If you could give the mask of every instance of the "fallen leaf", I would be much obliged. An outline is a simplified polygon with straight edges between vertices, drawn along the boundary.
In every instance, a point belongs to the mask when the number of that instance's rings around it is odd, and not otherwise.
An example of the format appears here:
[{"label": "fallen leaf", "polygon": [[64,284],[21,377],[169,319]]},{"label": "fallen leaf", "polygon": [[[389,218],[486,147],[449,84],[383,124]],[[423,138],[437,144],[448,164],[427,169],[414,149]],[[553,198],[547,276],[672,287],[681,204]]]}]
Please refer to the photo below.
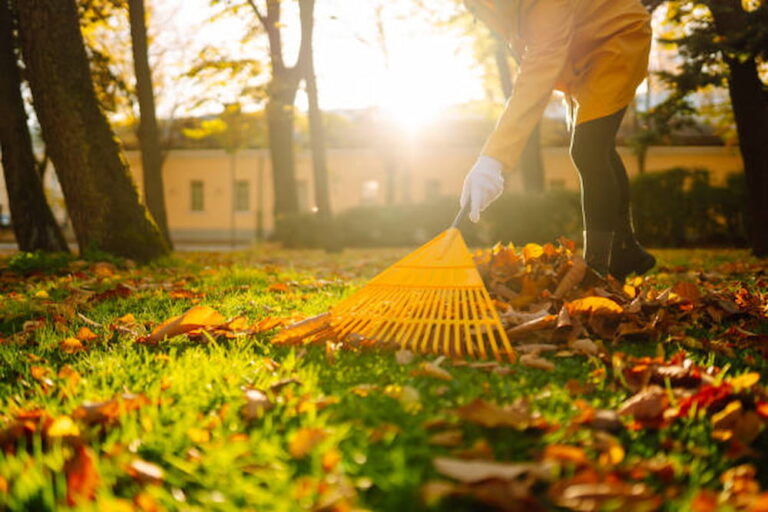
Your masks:
[{"label": "fallen leaf", "polygon": [[61,351],[70,354],[85,350],[85,347],[80,340],[76,338],[71,337],[67,338],[60,343],[59,347]]},{"label": "fallen leaf", "polygon": [[92,341],[98,339],[98,335],[97,335],[87,327],[83,325],[79,330],[76,336],[77,339],[81,341]]},{"label": "fallen leaf", "polygon": [[551,477],[551,469],[548,465],[540,463],[503,463],[487,461],[466,460],[443,457],[438,457],[433,460],[434,467],[439,473],[464,483],[471,484],[490,479],[512,480],[527,474],[532,474],[543,479]]},{"label": "fallen leaf", "polygon": [[613,300],[605,297],[593,296],[574,300],[566,305],[568,312],[572,315],[580,313],[591,314],[622,314],[623,308]]},{"label": "fallen leaf", "polygon": [[309,454],[312,450],[316,446],[325,439],[326,435],[322,429],[309,427],[304,427],[295,432],[291,437],[288,448],[289,453],[292,457],[297,459],[302,458]]},{"label": "fallen leaf", "polygon": [[146,341],[152,343],[192,331],[196,329],[210,327],[216,327],[225,323],[226,319],[218,312],[209,306],[195,306],[181,315],[169,319],[154,329]]},{"label": "fallen leaf", "polygon": [[64,471],[67,482],[67,505],[74,506],[81,501],[91,501],[95,498],[96,490],[99,486],[100,478],[94,463],[94,457],[91,450],[82,445],[76,445],[73,456],[67,460],[64,466]]},{"label": "fallen leaf", "polygon": [[417,368],[413,369],[409,374],[413,376],[426,376],[448,381],[453,381],[453,376],[448,371],[442,368],[437,364],[430,362],[424,362]]},{"label": "fallen leaf", "polygon": [[530,412],[527,407],[520,402],[504,406],[500,406],[477,398],[472,402],[461,407],[455,410],[456,414],[462,419],[466,421],[490,428],[505,427],[511,427],[516,429],[523,430],[529,427],[531,422]]},{"label": "fallen leaf", "polygon": [[151,483],[160,484],[164,479],[164,471],[160,466],[142,459],[134,459],[128,466],[127,471],[130,476],[139,481],[145,483]]},{"label": "fallen leaf", "polygon": [[267,290],[270,292],[284,293],[289,291],[289,285],[285,283],[280,282],[278,283],[274,283],[268,286]]},{"label": "fallen leaf", "polygon": [[619,415],[632,415],[638,420],[652,420],[661,416],[666,406],[667,398],[663,389],[658,386],[652,386],[639,392],[624,402],[618,411]]},{"label": "fallen leaf", "polygon": [[413,361],[414,357],[414,353],[409,350],[405,349],[401,349],[395,352],[395,358],[397,363],[401,365],[408,365]]},{"label": "fallen leaf", "polygon": [[50,437],[57,437],[78,436],[80,432],[79,428],[70,416],[63,415],[56,418],[47,430],[47,435]]},{"label": "fallen leaf", "polygon": [[249,389],[245,391],[246,404],[242,407],[242,415],[247,420],[252,420],[261,416],[264,412],[273,408],[274,406],[265,393],[256,389]]},{"label": "fallen leaf", "polygon": [[583,448],[576,446],[557,444],[546,445],[542,458],[545,460],[550,460],[562,463],[563,462],[575,465],[584,465],[588,464],[588,460],[584,451]]},{"label": "fallen leaf", "polygon": [[579,353],[586,355],[596,355],[598,352],[598,347],[593,340],[586,338],[576,340],[570,344],[570,348]]},{"label": "fallen leaf", "polygon": [[549,371],[553,371],[555,367],[554,363],[546,359],[541,358],[535,353],[531,353],[529,354],[525,354],[520,357],[520,363],[528,367]]},{"label": "fallen leaf", "polygon": [[453,447],[460,446],[463,442],[463,431],[456,429],[452,430],[449,430],[437,433],[431,436],[428,440],[428,444],[447,447]]}]

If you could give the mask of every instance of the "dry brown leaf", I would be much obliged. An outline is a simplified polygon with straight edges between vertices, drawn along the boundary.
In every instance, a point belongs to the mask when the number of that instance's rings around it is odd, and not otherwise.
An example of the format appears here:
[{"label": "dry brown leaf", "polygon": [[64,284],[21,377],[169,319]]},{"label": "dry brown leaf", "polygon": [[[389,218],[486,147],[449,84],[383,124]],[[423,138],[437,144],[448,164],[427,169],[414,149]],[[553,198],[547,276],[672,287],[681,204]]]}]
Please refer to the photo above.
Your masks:
[{"label": "dry brown leaf", "polygon": [[146,341],[152,343],[160,341],[166,338],[170,338],[201,328],[208,328],[220,326],[227,321],[219,312],[208,306],[195,306],[181,315],[169,319],[154,329]]},{"label": "dry brown leaf", "polygon": [[553,371],[555,367],[554,363],[546,359],[538,357],[536,353],[524,354],[520,359],[520,363],[528,367],[549,371]]},{"label": "dry brown leaf", "polygon": [[527,406],[520,402],[504,406],[500,406],[490,403],[478,398],[472,402],[455,410],[457,414],[461,419],[489,428],[504,427],[510,427],[521,430],[527,429],[531,421],[530,412]]},{"label": "dry brown leaf", "polygon": [[442,368],[438,364],[431,362],[424,362],[417,368],[413,369],[409,374],[413,376],[427,376],[448,381],[453,381],[453,376],[448,371]]},{"label": "dry brown leaf", "polygon": [[570,344],[570,348],[579,353],[586,355],[596,355],[598,352],[598,347],[593,340],[586,338],[576,340]]},{"label": "dry brown leaf", "polygon": [[397,363],[401,365],[407,365],[411,363],[415,357],[413,352],[409,350],[405,349],[401,349],[395,352],[395,358]]},{"label": "dry brown leaf", "polygon": [[551,471],[550,466],[540,463],[503,463],[488,461],[454,459],[445,457],[438,457],[433,460],[434,467],[439,473],[464,483],[471,484],[490,479],[513,480],[528,473],[543,479],[549,478]]},{"label": "dry brown leaf", "polygon": [[273,408],[273,405],[265,393],[256,389],[249,389],[245,391],[246,404],[242,407],[242,416],[247,420],[252,420],[261,416],[264,412]]},{"label": "dry brown leaf", "polygon": [[624,402],[618,411],[619,415],[632,415],[638,420],[652,420],[661,416],[666,408],[667,402],[667,398],[666,394],[662,388],[658,386],[652,386],[639,392]]},{"label": "dry brown leaf", "polygon": [[561,280],[553,294],[553,298],[557,299],[561,299],[581,282],[586,274],[587,265],[584,259],[578,255],[574,255],[572,259],[572,264],[571,266]]},{"label": "dry brown leaf", "polygon": [[456,429],[452,430],[448,430],[434,434],[429,438],[428,443],[434,445],[448,447],[453,447],[460,446],[463,442],[463,431]]},{"label": "dry brown leaf", "polygon": [[533,332],[546,330],[556,325],[557,319],[557,315],[549,315],[530,321],[507,330],[507,335],[511,338],[513,338],[525,336]]}]

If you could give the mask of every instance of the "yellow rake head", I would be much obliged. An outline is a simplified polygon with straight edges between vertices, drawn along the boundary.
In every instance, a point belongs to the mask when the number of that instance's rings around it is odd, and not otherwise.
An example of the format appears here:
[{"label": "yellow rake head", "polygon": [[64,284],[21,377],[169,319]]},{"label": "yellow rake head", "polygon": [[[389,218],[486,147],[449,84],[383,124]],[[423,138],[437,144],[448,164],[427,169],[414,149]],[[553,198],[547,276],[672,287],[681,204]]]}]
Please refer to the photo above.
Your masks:
[{"label": "yellow rake head", "polygon": [[375,341],[392,342],[417,352],[431,352],[454,356],[488,357],[489,350],[498,361],[504,355],[511,361],[515,361],[515,353],[502,326],[497,313],[459,230],[452,227],[376,276],[363,288],[331,309],[331,326],[340,340],[354,333]]}]

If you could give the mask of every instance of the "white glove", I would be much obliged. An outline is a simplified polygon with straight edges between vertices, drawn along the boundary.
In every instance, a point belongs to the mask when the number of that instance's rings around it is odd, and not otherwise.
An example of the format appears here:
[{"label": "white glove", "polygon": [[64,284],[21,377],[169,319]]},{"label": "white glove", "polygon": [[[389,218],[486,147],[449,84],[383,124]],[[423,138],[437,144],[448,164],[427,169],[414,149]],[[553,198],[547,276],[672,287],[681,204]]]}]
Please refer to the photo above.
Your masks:
[{"label": "white glove", "polygon": [[504,182],[502,175],[503,163],[482,154],[472,168],[466,175],[460,200],[460,204],[463,209],[469,203],[469,216],[471,221],[477,223],[481,213],[503,193]]}]

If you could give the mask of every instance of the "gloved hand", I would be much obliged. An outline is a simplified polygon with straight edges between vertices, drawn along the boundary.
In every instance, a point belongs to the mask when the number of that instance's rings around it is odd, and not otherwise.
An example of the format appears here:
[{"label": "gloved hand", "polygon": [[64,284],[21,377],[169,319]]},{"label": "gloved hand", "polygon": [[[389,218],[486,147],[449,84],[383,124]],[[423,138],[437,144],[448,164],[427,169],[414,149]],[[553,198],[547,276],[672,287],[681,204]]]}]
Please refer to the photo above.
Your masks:
[{"label": "gloved hand", "polygon": [[503,164],[489,156],[481,155],[466,176],[460,200],[461,208],[469,204],[469,217],[472,222],[478,222],[480,215],[490,204],[500,196],[503,190],[504,182],[502,175]]}]

